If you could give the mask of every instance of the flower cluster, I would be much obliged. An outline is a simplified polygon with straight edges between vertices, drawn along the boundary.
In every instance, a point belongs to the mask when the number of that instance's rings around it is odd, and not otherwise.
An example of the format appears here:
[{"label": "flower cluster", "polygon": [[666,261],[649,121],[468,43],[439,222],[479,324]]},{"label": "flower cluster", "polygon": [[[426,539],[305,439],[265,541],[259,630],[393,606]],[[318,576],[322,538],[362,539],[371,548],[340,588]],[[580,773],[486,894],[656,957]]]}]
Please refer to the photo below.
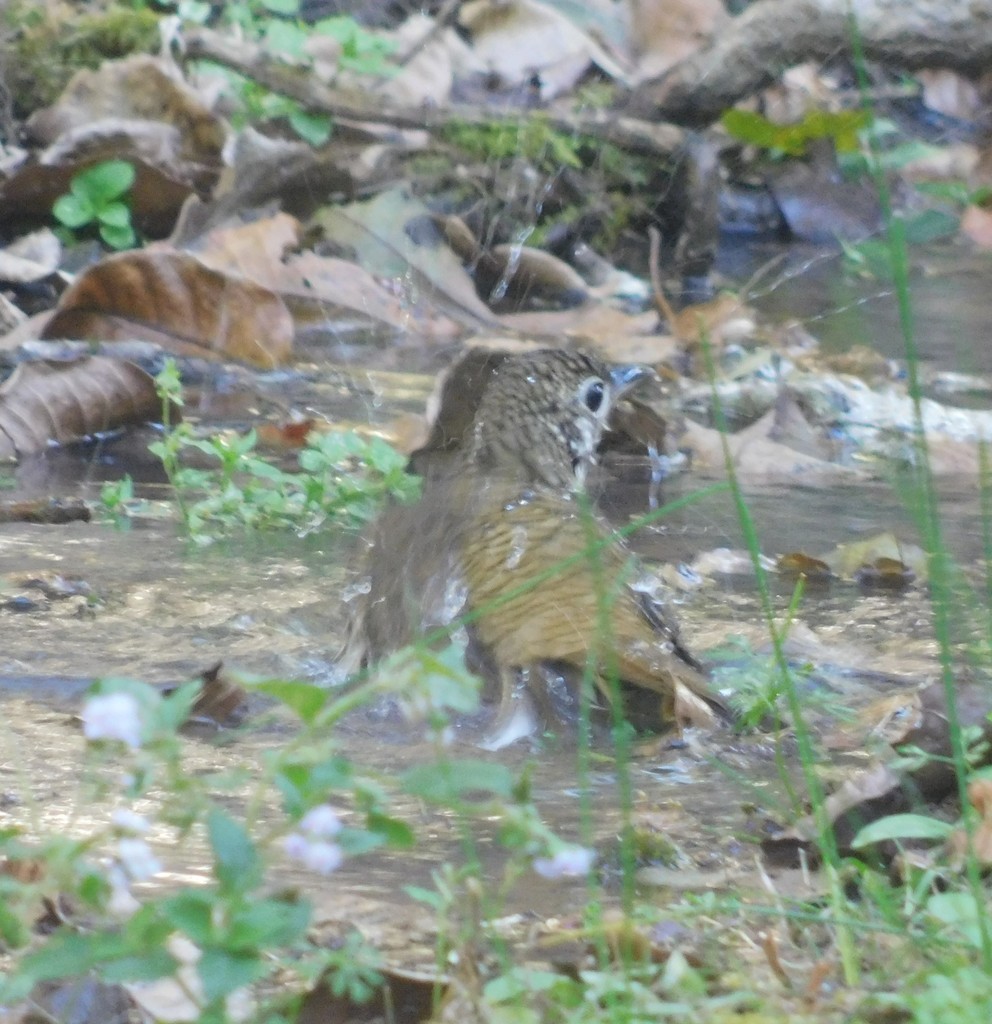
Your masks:
[{"label": "flower cluster", "polygon": [[141,710],[138,702],[132,695],[125,693],[113,693],[91,697],[87,700],[82,713],[84,736],[90,741],[120,741],[135,750],[142,745],[142,727]]},{"label": "flower cluster", "polygon": [[341,830],[342,824],[336,812],[330,805],[322,804],[313,808],[305,814],[299,823],[298,829],[286,836],[283,847],[288,856],[299,861],[310,870],[326,875],[336,870],[343,862],[344,854],[340,845],[332,840]]}]

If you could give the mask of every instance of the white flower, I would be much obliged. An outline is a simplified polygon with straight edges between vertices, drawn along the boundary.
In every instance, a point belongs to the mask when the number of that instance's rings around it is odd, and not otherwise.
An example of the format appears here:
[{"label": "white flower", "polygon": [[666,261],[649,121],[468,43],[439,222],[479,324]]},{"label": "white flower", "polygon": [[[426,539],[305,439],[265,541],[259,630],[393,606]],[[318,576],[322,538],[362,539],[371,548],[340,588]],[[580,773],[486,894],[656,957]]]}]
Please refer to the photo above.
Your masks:
[{"label": "white flower", "polygon": [[111,892],[106,908],[113,914],[121,918],[129,917],[139,909],[140,905],[136,898],[131,893],[129,880],[123,869],[117,864],[112,864],[107,871],[107,876]]},{"label": "white flower", "polygon": [[284,849],[287,855],[292,858],[298,860],[304,860],[310,841],[299,832],[294,832],[287,835],[283,842]]},{"label": "white flower", "polygon": [[569,846],[558,850],[551,857],[535,858],[532,863],[535,872],[545,878],[554,879],[565,877],[581,877],[587,875],[591,869],[596,858],[595,850],[576,846]]},{"label": "white flower", "polygon": [[331,873],[340,866],[344,858],[343,850],[338,844],[321,840],[313,840],[298,832],[292,832],[284,839],[284,848],[288,856],[300,861],[309,869],[325,875]]},{"label": "white flower", "polygon": [[309,848],[303,862],[307,868],[324,875],[332,873],[342,864],[344,857],[342,849],[338,844],[324,841],[317,841],[309,843]]},{"label": "white flower", "polygon": [[323,804],[310,809],[302,818],[299,826],[302,832],[314,837],[329,838],[338,834],[343,826],[336,811],[329,804]]},{"label": "white flower", "polygon": [[150,824],[146,818],[127,808],[118,808],[112,813],[111,822],[119,831],[132,834],[136,836],[146,834],[150,829]]},{"label": "white flower", "polygon": [[139,704],[133,696],[125,693],[113,693],[89,698],[84,706],[82,715],[84,735],[89,740],[112,740],[121,741],[133,748],[138,748],[141,744],[142,725]]},{"label": "white flower", "polygon": [[161,864],[155,856],[147,843],[142,839],[126,838],[120,840],[118,844],[118,855],[120,863],[129,877],[134,881],[145,881],[163,869]]}]

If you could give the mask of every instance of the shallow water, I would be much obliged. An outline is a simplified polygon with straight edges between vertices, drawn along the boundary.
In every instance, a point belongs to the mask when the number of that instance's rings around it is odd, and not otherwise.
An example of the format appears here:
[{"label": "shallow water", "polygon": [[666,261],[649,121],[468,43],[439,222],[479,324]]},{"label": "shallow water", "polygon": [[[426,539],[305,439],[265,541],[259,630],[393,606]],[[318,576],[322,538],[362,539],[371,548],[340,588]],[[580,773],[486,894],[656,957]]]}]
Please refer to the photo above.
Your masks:
[{"label": "shallow water", "polygon": [[[49,527],[17,525],[0,526],[0,823],[84,835],[110,811],[89,803],[82,779],[83,738],[72,717],[87,683],[96,676],[124,675],[158,683],[186,679],[219,660],[243,671],[334,685],[344,623],[340,595],[355,537],[341,532],[251,537],[198,548],[180,538],[170,519],[140,520],[124,530],[97,523]],[[668,836],[683,850],[683,865],[748,871],[754,855],[735,837],[753,826],[744,804],[785,811],[769,739],[722,736],[676,750],[663,741],[636,753],[631,770],[638,814],[663,814]],[[809,588],[798,609],[788,651],[797,662],[813,665],[807,685],[852,707],[935,674],[936,654],[925,591],[918,585],[900,593],[867,591],[837,582],[826,589]],[[766,555],[822,552],[885,529],[917,542],[913,518],[887,484],[841,489],[749,490],[748,503]],[[418,824],[417,849],[397,859],[380,852],[346,867],[316,897],[323,916],[377,922],[386,946],[407,947],[424,912],[397,908],[397,890],[405,884],[430,885],[431,870],[459,853],[456,823],[409,801],[397,810]],[[272,374],[258,385],[266,402],[314,410],[339,422],[386,427],[397,414],[422,408],[431,377],[314,365],[299,373]],[[577,839],[583,812],[594,822],[594,837],[608,849],[620,825],[616,781],[606,744],[589,785],[591,809],[584,812],[573,745],[565,741],[480,755],[467,728],[455,736],[458,756],[483,756],[514,767],[533,761],[535,801],[554,829]],[[17,467],[10,497],[77,494],[95,500],[101,482],[131,472],[149,499],[165,498],[160,471],[143,451],[149,437],[137,433],[126,440],[52,453]],[[685,637],[703,656],[739,636],[758,652],[768,643],[753,579],[746,574],[685,589],[679,600]],[[712,549],[744,546],[731,498],[725,492],[690,504],[636,535],[633,546],[650,562],[674,567]],[[977,328],[980,290],[971,269],[954,284],[918,292],[921,332],[936,363],[972,368],[961,354],[962,339]],[[341,731],[343,748],[360,764],[391,771],[432,756],[416,730],[384,741],[382,721],[360,713]],[[219,745],[203,737],[186,740],[186,762],[193,772],[252,766],[293,734],[287,724],[277,722]],[[982,558],[980,510],[973,492],[944,495],[944,537],[963,566]],[[584,883],[550,885],[534,877],[518,884],[510,908],[552,915],[582,901]],[[205,880],[206,851],[192,841],[179,850],[165,834],[157,836],[168,871],[156,884]],[[635,467],[610,489],[606,510],[618,524],[647,509],[645,467]],[[775,293],[777,302],[806,317],[845,301],[828,281],[819,295],[820,311],[807,306],[812,278],[794,290]],[[871,303],[854,304],[859,331],[834,323],[834,343],[881,337],[885,319],[865,319]],[[205,394],[192,413],[233,423],[251,418],[244,398],[227,403]],[[495,823],[482,824],[476,853],[493,874],[504,856],[493,840]],[[73,596],[54,596],[30,581],[57,576],[79,584]],[[699,484],[690,477],[667,483],[663,501],[689,495]],[[772,595],[779,615],[790,605],[792,582],[777,584]],[[287,866],[280,876],[303,883],[307,880]],[[230,797],[247,800],[248,782]],[[989,355],[969,349],[977,364]]]}]

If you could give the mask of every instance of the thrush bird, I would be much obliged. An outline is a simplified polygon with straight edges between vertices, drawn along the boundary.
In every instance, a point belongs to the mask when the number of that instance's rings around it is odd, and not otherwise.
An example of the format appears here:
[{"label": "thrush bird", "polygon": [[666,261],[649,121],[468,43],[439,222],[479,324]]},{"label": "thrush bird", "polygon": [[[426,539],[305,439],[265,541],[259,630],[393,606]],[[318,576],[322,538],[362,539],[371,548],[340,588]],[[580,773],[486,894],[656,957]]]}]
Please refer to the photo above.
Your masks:
[{"label": "thrush bird", "polygon": [[605,702],[611,703],[618,691],[643,724],[659,725],[674,718],[677,699],[711,718],[726,712],[682,642],[671,610],[653,597],[654,584],[624,543],[591,511],[581,489],[613,406],[649,371],[637,366],[609,367],[582,353],[546,350],[507,357],[492,373],[460,450],[445,471],[429,478],[417,505],[391,507],[380,519],[370,554],[365,599],[353,621],[352,656],[365,665],[439,628],[452,628],[469,612],[467,634],[469,663],[500,684],[502,696],[498,730],[510,742],[515,694],[529,695],[544,712],[559,717],[576,707],[576,682],[588,670]]},{"label": "thrush bird", "polygon": [[[408,469],[426,479],[447,471],[455,456],[469,446],[479,404],[487,386],[496,377],[504,363],[527,358],[525,353],[513,355],[507,351],[472,347],[442,375],[438,386],[428,403],[428,417],[431,422],[430,434],[422,447],[412,453]],[[602,436],[597,448],[597,455],[610,452],[656,457],[666,450],[666,422],[652,406],[643,401],[638,393],[641,380],[656,385],[657,375],[630,367],[631,380],[619,383],[609,405]]]}]

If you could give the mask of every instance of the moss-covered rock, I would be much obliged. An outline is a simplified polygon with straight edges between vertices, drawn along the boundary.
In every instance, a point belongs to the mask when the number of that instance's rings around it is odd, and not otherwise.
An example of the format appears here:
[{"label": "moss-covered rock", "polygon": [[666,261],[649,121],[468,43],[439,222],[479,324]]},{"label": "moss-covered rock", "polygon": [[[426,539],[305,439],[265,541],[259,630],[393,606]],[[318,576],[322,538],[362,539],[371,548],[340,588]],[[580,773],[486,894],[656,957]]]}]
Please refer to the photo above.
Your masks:
[{"label": "moss-covered rock", "polygon": [[95,68],[105,60],[139,52],[152,52],[158,44],[158,15],[153,11],[111,3],[104,6],[63,3],[40,5],[34,0],[12,0],[0,10],[0,53],[4,54],[0,71],[13,102],[15,116],[23,117],[56,99],[74,72],[84,67]]}]

